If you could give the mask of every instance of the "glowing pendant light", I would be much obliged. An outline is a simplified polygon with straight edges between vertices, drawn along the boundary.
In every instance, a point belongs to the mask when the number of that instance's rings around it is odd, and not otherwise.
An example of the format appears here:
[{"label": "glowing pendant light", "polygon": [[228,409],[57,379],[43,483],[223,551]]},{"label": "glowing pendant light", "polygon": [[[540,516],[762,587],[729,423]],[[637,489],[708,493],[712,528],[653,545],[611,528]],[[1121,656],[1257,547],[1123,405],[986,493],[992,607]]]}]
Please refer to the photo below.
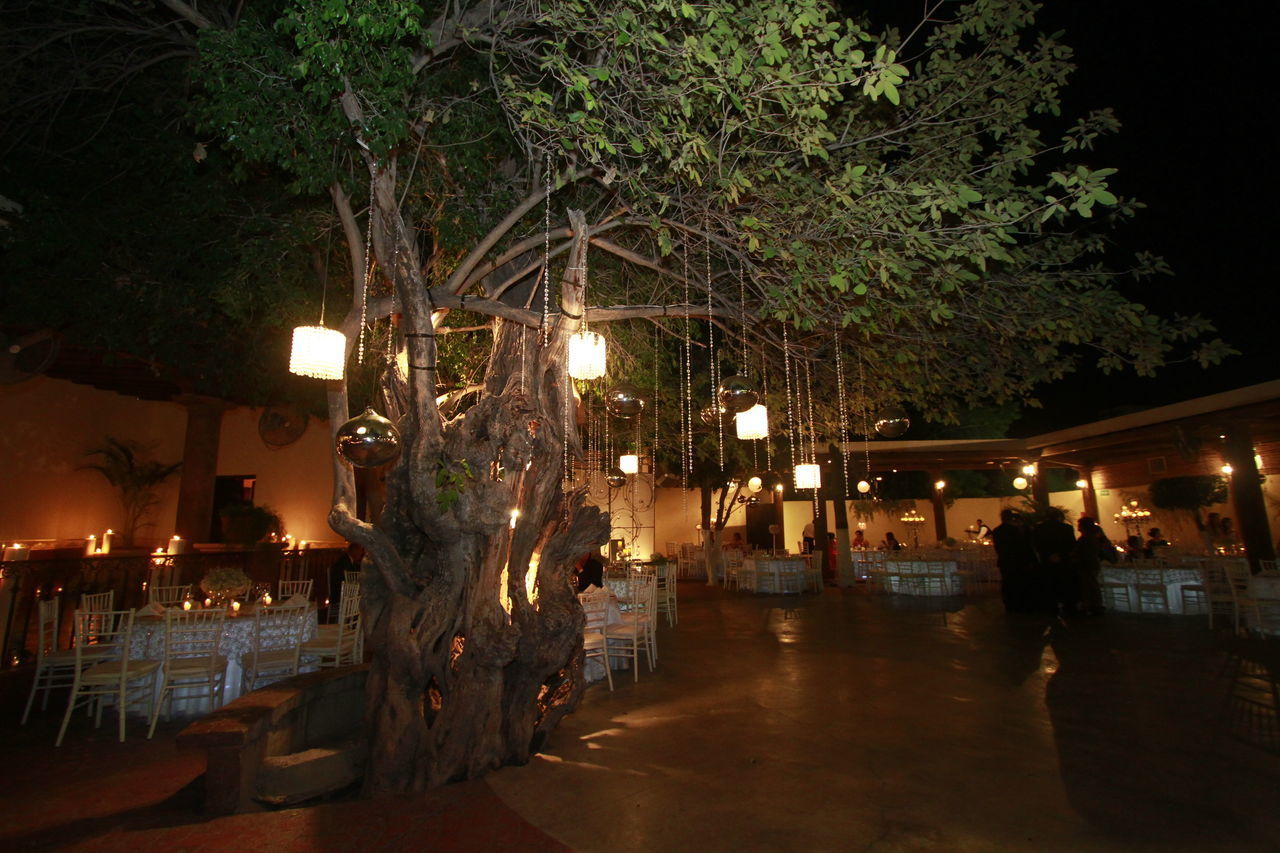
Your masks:
[{"label": "glowing pendant light", "polygon": [[296,374],[326,380],[339,380],[343,379],[346,339],[342,332],[321,326],[301,326],[294,329],[289,370]]},{"label": "glowing pendant light", "polygon": [[868,494],[871,490],[871,486],[870,482],[864,479],[857,483],[857,491],[862,494]]},{"label": "glowing pendant light", "polygon": [[821,487],[821,480],[820,465],[809,463],[795,465],[794,480],[796,489],[816,489]]},{"label": "glowing pendant light", "polygon": [[584,380],[595,379],[604,375],[606,371],[606,342],[601,335],[588,331],[579,331],[569,339],[568,356],[568,371],[571,378]]},{"label": "glowing pendant light", "polygon": [[625,474],[637,474],[639,469],[638,455],[632,454],[624,454],[619,457],[618,468]]},{"label": "glowing pendant light", "polygon": [[736,415],[735,418],[737,437],[742,440],[764,439],[768,437],[768,413],[765,405],[757,404],[749,409]]}]

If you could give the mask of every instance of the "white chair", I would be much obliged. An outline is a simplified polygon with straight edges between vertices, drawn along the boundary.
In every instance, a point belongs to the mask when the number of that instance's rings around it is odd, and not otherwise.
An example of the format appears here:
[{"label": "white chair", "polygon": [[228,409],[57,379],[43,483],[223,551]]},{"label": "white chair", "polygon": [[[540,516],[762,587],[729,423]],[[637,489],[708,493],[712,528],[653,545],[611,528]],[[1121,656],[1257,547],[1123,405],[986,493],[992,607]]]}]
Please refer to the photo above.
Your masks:
[{"label": "white chair", "polygon": [[61,745],[72,714],[76,708],[96,703],[95,726],[100,725],[104,698],[113,699],[118,715],[118,736],[120,743],[125,741],[125,720],[128,707],[137,702],[146,701],[149,715],[154,707],[156,676],[160,666],[158,661],[130,659],[129,652],[134,626],[134,610],[91,612],[77,611],[75,615],[76,669],[67,708],[55,742],[56,747]]},{"label": "white chair", "polygon": [[1225,570],[1222,565],[1211,560],[1201,560],[1199,566],[1202,582],[1208,602],[1209,623],[1212,630],[1216,616],[1230,619],[1233,625],[1238,625],[1237,608],[1231,585],[1228,581]]},{"label": "white chair", "polygon": [[321,667],[335,667],[358,663],[363,659],[363,648],[359,589],[357,585],[344,583],[337,625],[321,626],[316,638],[301,645],[301,654]]},{"label": "white chair", "polygon": [[185,611],[171,608],[165,612],[165,643],[162,684],[159,697],[152,714],[148,738],[152,736],[167,697],[171,710],[175,691],[199,690],[207,693],[211,712],[220,705],[226,682],[227,658],[220,652],[226,612],[222,607],[214,609]]},{"label": "white chair", "polygon": [[608,656],[631,659],[634,679],[638,682],[639,651],[644,650],[651,672],[656,660],[656,641],[653,630],[653,621],[656,580],[652,574],[635,574],[630,577],[619,579],[606,579],[606,586],[610,587],[618,597],[619,605],[624,611],[619,621],[605,626],[605,635],[608,642]]},{"label": "white chair", "polygon": [[79,610],[86,612],[108,612],[113,609],[114,599],[114,590],[108,592],[81,595]]},{"label": "white chair", "polygon": [[304,580],[281,580],[279,583],[279,600],[282,602],[287,601],[297,595],[301,595],[304,598],[309,601],[312,595],[314,581],[310,579]]},{"label": "white chair", "polygon": [[1241,629],[1242,620],[1246,630],[1256,628],[1260,621],[1258,606],[1250,591],[1251,569],[1244,559],[1231,559],[1224,561],[1225,572],[1235,603],[1235,628],[1238,633]]},{"label": "white chair", "polygon": [[[676,567],[670,563],[663,563],[658,566],[656,591],[657,605],[657,613],[666,615],[668,627],[678,624],[678,588],[676,574]],[[735,584],[738,578],[735,574]]]},{"label": "white chair", "polygon": [[1136,582],[1135,587],[1138,611],[1142,613],[1157,613],[1170,614],[1170,610],[1167,587],[1165,583],[1163,571],[1159,568],[1145,567],[1134,568]]},{"label": "white chair", "polygon": [[741,550],[735,548],[724,551],[724,580],[726,589],[737,589],[740,583],[738,575],[744,564],[744,556]]},{"label": "white chair", "polygon": [[73,685],[77,664],[75,649],[58,649],[58,623],[60,598],[55,596],[52,600],[38,602],[38,633],[36,653],[36,670],[28,700],[20,723],[26,725],[37,692],[45,691],[40,710],[47,710],[50,691]]},{"label": "white chair", "polygon": [[358,569],[354,571],[348,570],[344,572],[344,584],[354,584],[358,586],[361,581],[361,573]]},{"label": "white chair", "polygon": [[258,688],[260,680],[265,684],[295,675],[299,672],[300,646],[304,639],[305,627],[310,608],[309,604],[302,602],[294,605],[285,604],[269,607],[259,606],[254,612],[254,628],[250,650],[241,656],[242,678],[242,693],[248,693]]},{"label": "white chair", "polygon": [[155,603],[167,608],[181,607],[192,591],[189,584],[169,586],[153,586],[148,589],[148,603]]},{"label": "white chair", "polygon": [[583,637],[585,655],[586,659],[599,659],[602,663],[610,691],[614,689],[608,655],[608,642],[605,632],[607,622],[609,599],[610,594],[607,589],[592,587],[580,594],[579,599],[586,618]]}]

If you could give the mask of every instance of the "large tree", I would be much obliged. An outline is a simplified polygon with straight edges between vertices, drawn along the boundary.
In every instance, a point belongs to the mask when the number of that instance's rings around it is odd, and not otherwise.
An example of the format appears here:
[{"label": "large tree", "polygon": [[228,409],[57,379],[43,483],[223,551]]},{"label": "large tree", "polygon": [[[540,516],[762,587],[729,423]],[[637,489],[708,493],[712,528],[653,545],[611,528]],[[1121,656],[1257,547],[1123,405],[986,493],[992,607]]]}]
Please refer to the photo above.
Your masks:
[{"label": "large tree", "polygon": [[[1021,0],[929,3],[919,26],[906,34],[840,18],[819,0],[680,3],[663,0],[420,3],[397,0],[302,0],[219,7],[165,0],[166,26],[194,33],[192,112],[202,128],[250,169],[278,169],[299,194],[326,192],[344,232],[353,301],[343,325],[351,349],[376,342],[404,358],[367,358],[383,407],[401,426],[404,452],[387,474],[387,505],[376,524],[357,517],[353,471],[335,459],[333,529],[368,548],[374,568],[363,603],[373,662],[368,697],[371,791],[418,789],[528,759],[581,694],[581,615],[567,578],[573,558],[607,538],[608,520],[585,500],[573,463],[582,453],[576,387],[565,372],[568,338],[588,325],[612,340],[611,374],[649,376],[680,424],[674,432],[686,485],[695,460],[692,429],[716,382],[695,390],[692,376],[758,369],[772,377],[774,421],[796,460],[845,430],[836,379],[866,406],[910,400],[941,419],[979,401],[1021,400],[1093,351],[1104,366],[1151,370],[1206,327],[1196,319],[1161,320],[1123,296],[1121,280],[1156,266],[1141,256],[1125,270],[1100,265],[1107,227],[1135,209],[1107,186],[1111,173],[1076,160],[1117,123],[1105,110],[1057,128],[1059,93],[1071,69],[1069,49],[1032,31],[1035,4]],[[328,391],[334,427],[350,415],[347,383]],[[1193,353],[1212,359],[1216,342]]]}]

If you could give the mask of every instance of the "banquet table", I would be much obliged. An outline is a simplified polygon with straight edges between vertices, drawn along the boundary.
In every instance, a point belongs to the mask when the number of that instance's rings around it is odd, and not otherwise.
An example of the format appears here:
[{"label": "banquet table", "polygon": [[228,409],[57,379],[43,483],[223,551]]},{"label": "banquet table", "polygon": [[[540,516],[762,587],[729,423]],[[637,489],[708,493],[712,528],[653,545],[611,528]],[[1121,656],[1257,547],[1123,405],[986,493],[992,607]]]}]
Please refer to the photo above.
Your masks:
[{"label": "banquet table", "polygon": [[1163,586],[1169,614],[1183,614],[1182,594],[1180,588],[1184,585],[1194,585],[1203,583],[1199,572],[1196,568],[1182,567],[1148,567],[1136,568],[1120,565],[1103,567],[1100,576],[1101,583],[1122,584],[1127,587],[1127,601],[1113,601],[1107,605],[1120,612],[1157,612],[1143,610],[1139,605],[1138,573],[1155,573],[1150,576],[1157,578],[1157,586]]},{"label": "banquet table", "polygon": [[[224,704],[239,697],[242,689],[242,670],[240,664],[241,656],[251,651],[255,624],[254,609],[257,605],[243,606],[236,616],[229,615],[225,620],[220,652],[228,661],[223,697]],[[135,619],[135,626],[130,648],[130,657],[163,661],[165,653],[165,622],[162,617],[138,615]],[[173,704],[173,712],[181,715],[208,712],[207,699],[202,695],[184,696],[176,695]],[[303,642],[316,637],[318,625],[317,609],[311,606],[303,628]],[[263,649],[288,648],[287,637],[267,631],[264,635]]]},{"label": "banquet table", "polygon": [[744,559],[742,567],[738,571],[738,587],[760,593],[800,593],[813,583],[811,567],[812,555],[797,555],[778,557],[751,557]]},{"label": "banquet table", "polygon": [[929,561],[917,560],[893,560],[885,559],[880,580],[885,591],[898,594],[918,596],[946,596],[959,595],[962,590],[962,580],[958,573],[958,563],[954,560]]}]

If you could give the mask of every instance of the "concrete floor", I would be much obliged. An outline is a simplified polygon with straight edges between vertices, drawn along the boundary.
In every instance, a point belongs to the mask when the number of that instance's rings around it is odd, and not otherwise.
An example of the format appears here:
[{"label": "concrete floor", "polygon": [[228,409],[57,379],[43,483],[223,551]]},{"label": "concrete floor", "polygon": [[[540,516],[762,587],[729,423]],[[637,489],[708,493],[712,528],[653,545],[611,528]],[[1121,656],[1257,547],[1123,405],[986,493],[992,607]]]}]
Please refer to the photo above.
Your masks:
[{"label": "concrete floor", "polygon": [[1239,641],[1207,629],[1204,618],[1114,615],[1070,622],[1004,614],[994,596],[943,605],[828,588],[822,596],[786,597],[728,593],[685,583],[679,628],[661,633],[658,671],[591,688],[581,708],[561,726],[546,753],[524,768],[509,768],[489,777],[489,785],[516,813],[580,853],[705,850],[1280,850],[1280,732],[1276,712],[1277,643]]},{"label": "concrete floor", "polygon": [[1195,618],[1114,615],[1068,623],[1004,614],[994,596],[940,603],[835,589],[803,597],[755,596],[684,583],[679,627],[661,630],[658,671],[591,687],[578,711],[563,723],[547,751],[529,764],[420,795],[322,804],[208,820],[198,813],[201,758],[173,746],[183,722],[164,723],[149,742],[141,719],[133,721],[125,745],[78,715],[62,748],[54,750],[60,702],[24,727],[17,726],[30,674],[10,671],[0,677],[0,850],[361,851],[678,853],[682,851],[1009,851],[1280,850],[1280,737],[1276,692],[1280,641],[1238,641]]}]

